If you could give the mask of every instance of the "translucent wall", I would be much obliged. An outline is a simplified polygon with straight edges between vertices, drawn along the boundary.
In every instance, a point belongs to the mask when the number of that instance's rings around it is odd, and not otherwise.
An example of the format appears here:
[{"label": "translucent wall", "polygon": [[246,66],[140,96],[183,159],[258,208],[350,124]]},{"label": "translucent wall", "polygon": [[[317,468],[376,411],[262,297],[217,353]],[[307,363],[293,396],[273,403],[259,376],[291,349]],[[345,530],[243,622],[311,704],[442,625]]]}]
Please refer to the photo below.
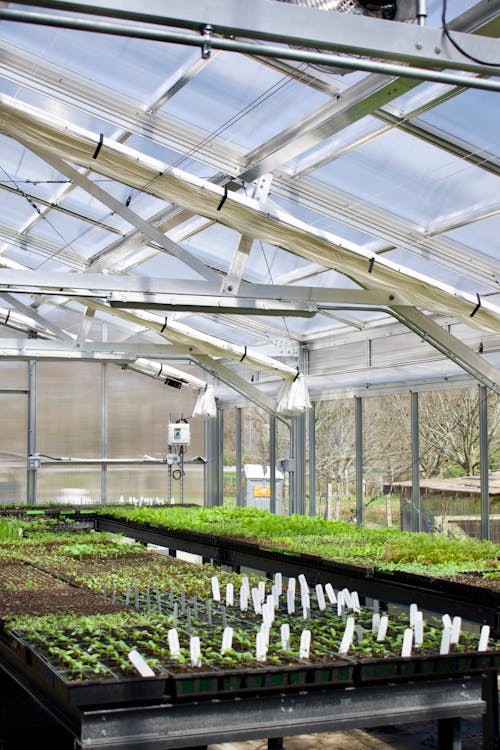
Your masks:
[{"label": "translucent wall", "polygon": [[0,504],[17,504],[26,502],[26,476],[27,426],[27,394],[17,392],[27,388],[27,366],[25,362],[14,362],[2,361],[0,365],[0,411],[2,427],[0,431]]}]

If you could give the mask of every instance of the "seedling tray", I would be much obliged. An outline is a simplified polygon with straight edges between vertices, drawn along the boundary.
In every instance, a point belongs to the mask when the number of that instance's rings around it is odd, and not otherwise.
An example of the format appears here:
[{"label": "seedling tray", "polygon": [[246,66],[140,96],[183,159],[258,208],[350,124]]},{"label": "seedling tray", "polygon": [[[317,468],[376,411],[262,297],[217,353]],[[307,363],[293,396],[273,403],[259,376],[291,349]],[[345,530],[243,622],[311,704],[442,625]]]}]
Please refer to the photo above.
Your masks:
[{"label": "seedling tray", "polygon": [[0,654],[48,695],[61,704],[74,707],[127,704],[145,700],[152,701],[159,701],[165,694],[165,677],[141,677],[86,680],[79,682],[70,682],[22,639],[13,631],[8,633],[2,632],[0,638]]},{"label": "seedling tray", "polygon": [[202,670],[192,670],[180,673],[170,672],[167,681],[167,691],[174,699],[190,699],[205,697],[246,694],[250,693],[255,694],[274,692],[292,692],[298,690],[335,686],[344,687],[353,684],[355,664],[354,660],[339,659],[328,663],[314,664],[303,662],[287,666],[270,667],[264,664],[255,667],[209,672]]},{"label": "seedling tray", "polygon": [[356,685],[371,683],[398,681],[419,678],[450,677],[475,673],[498,667],[500,663],[500,651],[487,651],[485,652],[460,652],[443,655],[418,655],[407,657],[369,658],[365,660],[358,660],[354,672],[354,681]]}]

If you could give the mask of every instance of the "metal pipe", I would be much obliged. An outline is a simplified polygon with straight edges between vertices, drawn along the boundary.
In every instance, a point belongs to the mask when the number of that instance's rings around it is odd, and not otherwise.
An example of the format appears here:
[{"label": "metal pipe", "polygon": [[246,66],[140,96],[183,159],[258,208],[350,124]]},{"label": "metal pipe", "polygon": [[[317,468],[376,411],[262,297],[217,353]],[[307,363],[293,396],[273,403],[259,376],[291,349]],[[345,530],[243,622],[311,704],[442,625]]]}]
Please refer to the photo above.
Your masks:
[{"label": "metal pipe", "polygon": [[[107,450],[108,446],[107,441],[108,416],[107,401],[107,364],[102,362],[101,379],[101,412],[102,416],[101,439],[102,456],[107,458]],[[103,463],[101,469],[101,503],[105,504],[107,501],[107,465]]]},{"label": "metal pipe", "polygon": [[27,454],[28,458],[27,473],[27,505],[36,505],[36,491],[37,469],[30,467],[30,457],[34,455],[36,451],[36,361],[29,359],[28,366],[28,388],[27,419]]},{"label": "metal pipe", "polygon": [[242,494],[242,488],[241,484],[242,480],[242,407],[235,407],[235,414],[236,464],[236,505],[241,508],[244,504]]},{"label": "metal pipe", "polygon": [[[299,50],[293,48],[251,43],[218,37],[211,37],[210,48],[238,52],[251,55],[295,60],[312,64],[329,65],[336,68],[342,68],[426,81],[438,82],[456,86],[500,92],[500,82],[477,77],[377,61],[339,55]],[[0,20],[14,21],[63,28],[187,45],[191,46],[206,47],[206,37],[188,34],[106,21],[92,20],[5,8],[0,8]]]},{"label": "metal pipe", "polygon": [[420,26],[425,26],[427,17],[427,0],[417,0],[417,10],[416,14],[417,20],[417,24]]},{"label": "metal pipe", "polygon": [[308,417],[309,421],[309,497],[310,503],[309,512],[310,516],[316,516],[316,434],[315,425],[316,427],[315,411],[316,405],[313,401]]},{"label": "metal pipe", "polygon": [[412,531],[421,531],[421,506],[420,483],[419,458],[419,396],[417,391],[411,391],[411,448],[412,470],[412,509],[411,513],[412,523]]},{"label": "metal pipe", "polygon": [[486,540],[490,540],[490,514],[489,485],[488,424],[487,401],[487,388],[483,385],[479,385],[479,416],[480,438],[480,493],[481,515],[481,539]]},{"label": "metal pipe", "polygon": [[276,419],[273,415],[269,415],[269,450],[270,472],[270,513],[277,513],[276,492]]},{"label": "metal pipe", "polygon": [[361,526],[364,520],[363,515],[364,508],[363,507],[364,498],[363,485],[363,403],[361,397],[355,396],[354,400],[355,404],[355,450],[356,472],[356,523]]}]

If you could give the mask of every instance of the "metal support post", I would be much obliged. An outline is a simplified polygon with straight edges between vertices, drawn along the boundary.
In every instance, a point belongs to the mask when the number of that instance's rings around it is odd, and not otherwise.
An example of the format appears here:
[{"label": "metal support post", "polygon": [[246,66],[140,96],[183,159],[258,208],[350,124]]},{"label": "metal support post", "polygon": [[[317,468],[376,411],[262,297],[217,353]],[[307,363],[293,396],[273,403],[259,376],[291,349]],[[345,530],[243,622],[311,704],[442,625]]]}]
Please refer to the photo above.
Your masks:
[{"label": "metal support post", "polygon": [[461,720],[459,716],[455,718],[449,718],[439,719],[437,723],[438,727],[438,746],[439,750],[461,750],[462,746],[461,735]]},{"label": "metal support post", "polygon": [[205,440],[206,444],[205,448],[207,460],[205,478],[205,503],[210,506],[215,506],[223,504],[223,417],[221,406],[217,406],[217,413],[215,417],[206,419],[205,424]]},{"label": "metal support post", "polygon": [[27,476],[27,505],[36,505],[36,487],[37,469],[31,466],[29,457],[34,455],[36,451],[36,361],[29,359],[28,366],[28,383],[27,426],[27,453],[28,457]]},{"label": "metal support post", "polygon": [[363,482],[363,405],[361,397],[355,396],[355,449],[356,471],[356,522],[359,526],[363,524],[363,505],[364,501]]},{"label": "metal support post", "polygon": [[[108,445],[107,441],[108,421],[107,398],[107,363],[102,363],[101,376],[101,412],[102,416],[101,437],[101,454],[103,458],[107,458],[107,449]],[[107,465],[103,463],[101,467],[101,503],[104,504],[107,502]]]},{"label": "metal support post", "polygon": [[293,483],[293,496],[291,492],[291,503],[290,512],[301,514],[305,514],[305,418],[306,415],[302,414],[291,418],[292,432],[292,447],[293,469],[291,480],[291,486]]},{"label": "metal support post", "polygon": [[420,484],[419,457],[419,399],[418,392],[411,392],[411,447],[412,469],[412,500],[411,527],[412,531],[421,531],[421,507]]},{"label": "metal support post", "polygon": [[489,484],[488,425],[487,400],[487,390],[485,385],[479,385],[479,415],[480,437],[480,487],[481,509],[481,539],[486,540],[490,539],[490,517]]},{"label": "metal support post", "polygon": [[236,436],[235,434],[236,444],[235,448],[236,456],[236,504],[239,508],[244,505],[241,485],[242,481],[242,410],[240,407],[236,407],[235,412],[235,428]]},{"label": "metal support post", "polygon": [[274,415],[270,415],[269,420],[269,451],[270,473],[270,513],[276,513],[276,419]]},{"label": "metal support post", "polygon": [[315,412],[316,404],[312,403],[311,409],[309,411],[308,420],[309,432],[309,503],[310,501],[309,510],[310,516],[316,516],[316,439],[315,424],[316,426]]}]

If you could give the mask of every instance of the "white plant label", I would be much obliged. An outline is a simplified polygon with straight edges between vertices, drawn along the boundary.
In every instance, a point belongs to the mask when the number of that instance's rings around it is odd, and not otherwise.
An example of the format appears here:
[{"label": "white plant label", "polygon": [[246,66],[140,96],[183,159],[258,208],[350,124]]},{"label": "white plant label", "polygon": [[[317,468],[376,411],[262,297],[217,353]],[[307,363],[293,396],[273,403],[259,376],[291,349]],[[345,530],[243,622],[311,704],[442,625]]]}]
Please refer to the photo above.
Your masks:
[{"label": "white plant label", "polygon": [[290,627],[288,623],[282,624],[280,629],[281,643],[281,648],[284,650],[290,650]]},{"label": "white plant label", "polygon": [[251,592],[254,609],[255,613],[258,614],[262,614],[262,607],[260,595],[259,590],[256,588],[252,588]]},{"label": "white plant label", "polygon": [[279,601],[280,593],[281,593],[276,585],[277,584],[273,584],[271,590],[271,596],[272,596],[275,608],[279,608]]},{"label": "white plant label", "polygon": [[260,630],[256,635],[256,660],[258,661],[265,662],[267,654],[267,648],[263,634]]},{"label": "white plant label", "polygon": [[226,585],[226,606],[233,606],[234,604],[234,586],[231,582]]},{"label": "white plant label", "polygon": [[154,672],[137,650],[134,649],[128,653],[128,658],[135,668],[141,677],[149,677],[154,676]]},{"label": "white plant label", "polygon": [[301,589],[301,602],[303,609],[310,609],[310,596],[308,591],[304,589]]},{"label": "white plant label", "polygon": [[327,583],[325,586],[325,592],[330,604],[335,604],[337,600],[336,597],[333,587],[331,583]]},{"label": "white plant label", "polygon": [[478,649],[479,652],[486,651],[488,648],[488,644],[490,633],[490,625],[483,625],[480,632],[480,636],[479,640]]},{"label": "white plant label", "polygon": [[265,623],[269,628],[274,620],[274,609],[273,602],[266,602],[265,604],[261,605],[263,621],[264,625]]},{"label": "white plant label", "polygon": [[265,601],[266,596],[265,587],[265,581],[259,581],[258,585],[258,589],[260,600],[261,603]]},{"label": "white plant label", "polygon": [[[422,616],[416,619],[414,626],[414,641],[415,647],[420,647],[423,643],[424,634],[424,630],[423,617]],[[421,611],[419,614],[422,615]]]},{"label": "white plant label", "polygon": [[311,631],[307,629],[304,629],[301,634],[299,652],[299,657],[303,659],[308,659],[310,655],[311,639]]},{"label": "white plant label", "polygon": [[360,604],[359,597],[357,591],[355,591],[351,593],[351,606],[353,610],[353,611],[359,613],[360,611]]},{"label": "white plant label", "polygon": [[287,611],[289,615],[294,614],[295,612],[295,592],[289,589],[288,588],[287,595]]},{"label": "white plant label", "polygon": [[231,650],[232,648],[233,632],[233,628],[230,627],[226,627],[223,632],[222,644],[221,649],[221,653],[223,654],[227,651]]},{"label": "white plant label", "polygon": [[347,608],[351,608],[352,606],[351,599],[351,595],[349,589],[345,588],[341,591],[343,598],[343,602]]},{"label": "white plant label", "polygon": [[452,621],[451,644],[458,644],[460,639],[462,620],[460,616],[455,616]]},{"label": "white plant label", "polygon": [[444,614],[442,617],[443,628],[452,628],[452,622],[451,618],[449,614]]},{"label": "white plant label", "polygon": [[197,636],[192,636],[190,639],[190,658],[191,666],[195,666],[197,667],[201,666],[201,655],[200,638]]},{"label": "white plant label", "polygon": [[270,626],[266,623],[262,623],[260,630],[260,631],[262,635],[264,644],[266,645],[266,650],[269,645],[270,637]]},{"label": "white plant label", "polygon": [[248,602],[250,594],[249,588],[242,585],[240,591],[240,611],[246,611],[248,608]]},{"label": "white plant label", "polygon": [[337,616],[340,617],[343,615],[344,607],[344,599],[341,591],[338,592],[337,601]]},{"label": "white plant label", "polygon": [[325,597],[322,584],[320,583],[318,584],[317,584],[315,588],[318,605],[318,606],[321,612],[322,611],[326,609],[326,604]]},{"label": "white plant label", "polygon": [[180,656],[181,653],[178,634],[177,629],[173,628],[168,631],[168,639],[169,649],[172,656]]},{"label": "white plant label", "polygon": [[291,578],[288,580],[288,584],[287,591],[290,595],[291,596],[295,597],[296,587],[296,580],[295,578]]},{"label": "white plant label", "polygon": [[372,632],[375,636],[378,632],[380,623],[380,615],[378,612],[374,612],[372,616]]},{"label": "white plant label", "polygon": [[355,619],[352,617],[348,617],[346,622],[346,626],[344,632],[339,650],[339,654],[347,654],[351,646],[353,638],[355,625]]},{"label": "white plant label", "polygon": [[282,575],[280,572],[276,572],[274,578],[274,585],[275,585],[278,597],[283,593],[283,584]]},{"label": "white plant label", "polygon": [[214,601],[221,601],[220,589],[219,584],[218,577],[216,576],[211,577],[212,595]]},{"label": "white plant label", "polygon": [[384,641],[387,633],[388,623],[388,616],[386,615],[381,616],[377,636],[377,641],[380,642]]},{"label": "white plant label", "polygon": [[450,627],[444,627],[442,633],[440,648],[440,654],[449,654],[450,647],[452,628]]},{"label": "white plant label", "polygon": [[298,579],[298,580],[301,590],[304,589],[310,590],[308,585],[307,580],[304,574],[299,574]]},{"label": "white plant label", "polygon": [[414,635],[412,628],[408,628],[404,631],[402,647],[401,657],[410,657],[412,652],[413,635]]},{"label": "white plant label", "polygon": [[411,605],[410,603],[409,614],[410,626],[412,626],[415,624],[416,614],[418,611],[418,606],[416,603],[412,603]]}]

